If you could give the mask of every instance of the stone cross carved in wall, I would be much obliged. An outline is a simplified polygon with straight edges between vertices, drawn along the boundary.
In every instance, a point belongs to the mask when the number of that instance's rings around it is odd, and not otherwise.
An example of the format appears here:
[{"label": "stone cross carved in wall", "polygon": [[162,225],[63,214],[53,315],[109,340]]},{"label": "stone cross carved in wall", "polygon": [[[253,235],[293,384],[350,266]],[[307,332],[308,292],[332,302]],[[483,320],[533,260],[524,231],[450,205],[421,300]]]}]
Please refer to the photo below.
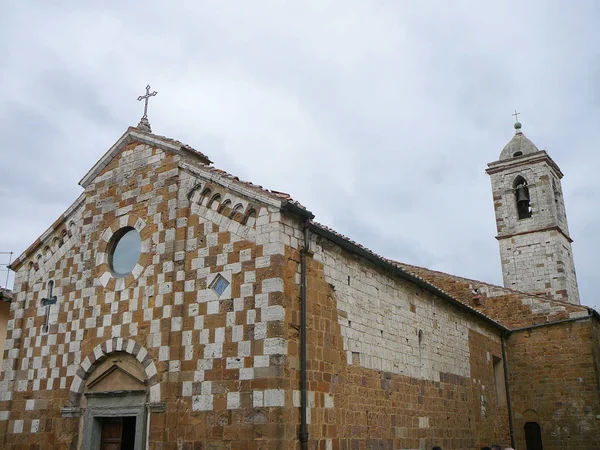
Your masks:
[{"label": "stone cross carved in wall", "polygon": [[53,281],[48,281],[48,297],[41,300],[41,304],[46,307],[45,321],[44,326],[44,332],[48,332],[49,328],[50,306],[57,303],[57,296],[52,296],[54,283]]}]

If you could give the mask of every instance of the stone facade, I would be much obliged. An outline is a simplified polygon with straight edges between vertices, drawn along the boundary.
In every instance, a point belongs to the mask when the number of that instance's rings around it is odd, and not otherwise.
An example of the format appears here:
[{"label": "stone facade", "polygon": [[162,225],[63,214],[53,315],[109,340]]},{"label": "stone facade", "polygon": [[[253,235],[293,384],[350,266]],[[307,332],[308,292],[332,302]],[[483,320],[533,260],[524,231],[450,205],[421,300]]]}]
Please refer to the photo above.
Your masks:
[{"label": "stone facade", "polygon": [[[445,449],[477,449],[492,443],[524,449],[525,423],[539,424],[545,449],[591,449],[589,442],[600,442],[600,401],[599,386],[600,315],[578,303],[575,280],[563,202],[558,200],[561,173],[549,157],[520,138],[505,148],[504,159],[490,165],[501,246],[506,242],[505,277],[525,284],[509,266],[535,279],[526,293],[391,261],[311,220],[312,214],[285,194],[244,182],[213,167],[207,156],[179,142],[130,128],[80,182],[86,192],[11,266],[16,271],[0,388],[0,445],[8,449],[98,449],[107,418],[135,424],[129,438],[135,449],[177,450],[208,449],[298,449],[300,416],[302,260],[306,263],[308,448],[317,450],[426,449],[438,444]],[[139,257],[128,274],[116,274],[111,261],[117,239],[126,230],[135,230],[140,239]],[[533,217],[518,220],[512,183],[517,175],[528,179]],[[522,240],[525,246],[521,254],[512,251]],[[545,276],[549,286],[534,284]],[[565,241],[569,252],[560,256]]]},{"label": "stone facade", "polygon": [[[166,449],[298,449],[299,405],[300,252],[304,218],[285,206],[293,202],[285,195],[243,182],[211,166],[208,157],[179,142],[130,129],[81,181],[86,192],[13,264],[16,274],[0,389],[0,441],[6,449],[87,449],[98,436],[102,417],[128,415],[136,418],[135,448]],[[493,363],[502,358],[501,341],[502,326],[398,267],[313,223],[307,260],[309,444],[311,449],[424,448],[439,444],[447,448],[477,448],[492,441],[508,444],[508,411],[498,394]],[[115,238],[124,229],[136,230],[141,240],[140,256],[132,271],[125,276],[114,275],[110,260]],[[50,281],[57,302],[44,307],[42,300],[50,297]],[[227,287],[220,293],[213,288],[218,279]]]},{"label": "stone facade", "polygon": [[[545,151],[540,151],[523,136],[519,127],[515,136],[502,154],[500,160],[489,164],[487,171],[491,179],[504,282],[503,286],[524,292],[544,295],[559,300],[565,300],[579,305],[579,295],[568,228],[563,195],[560,181],[563,175],[558,167]],[[517,184],[522,180],[526,181],[530,200],[531,216],[520,218],[517,207],[516,190]],[[514,157],[507,149],[518,149]],[[519,145],[515,146],[515,139]]]}]

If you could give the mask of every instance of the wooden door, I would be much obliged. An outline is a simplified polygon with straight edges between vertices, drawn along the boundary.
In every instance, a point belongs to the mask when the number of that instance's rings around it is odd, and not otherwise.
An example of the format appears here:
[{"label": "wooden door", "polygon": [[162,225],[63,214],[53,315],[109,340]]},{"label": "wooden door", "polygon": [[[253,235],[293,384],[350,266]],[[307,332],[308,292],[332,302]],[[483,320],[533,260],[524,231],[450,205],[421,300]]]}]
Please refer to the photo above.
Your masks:
[{"label": "wooden door", "polygon": [[102,427],[101,450],[121,450],[121,443],[123,426],[123,422],[122,418],[102,418]]}]

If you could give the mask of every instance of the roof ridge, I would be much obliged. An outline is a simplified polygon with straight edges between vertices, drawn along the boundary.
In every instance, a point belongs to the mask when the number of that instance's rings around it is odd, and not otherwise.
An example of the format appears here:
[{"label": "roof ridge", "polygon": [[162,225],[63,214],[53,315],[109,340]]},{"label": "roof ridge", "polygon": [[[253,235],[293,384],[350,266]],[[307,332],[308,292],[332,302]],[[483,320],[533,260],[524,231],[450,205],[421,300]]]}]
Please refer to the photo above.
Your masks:
[{"label": "roof ridge", "polygon": [[139,128],[130,126],[127,131],[134,131],[138,133],[147,135],[167,142],[173,144],[179,145],[183,148],[190,151],[203,158],[208,162],[209,165],[213,163],[207,155],[197,150],[191,146],[176,139],[171,138],[163,135],[160,135],[142,130]]},{"label": "roof ridge", "polygon": [[237,176],[230,173],[222,169],[212,166],[213,162],[205,154],[178,140],[164,136],[146,132],[135,127],[129,127],[128,130],[132,130],[139,133],[148,135],[180,146],[184,149],[192,152],[204,158],[208,161],[208,164],[204,165],[204,168],[223,176],[235,182],[237,182],[253,189],[274,197],[278,200],[285,200],[304,210],[308,211],[308,209],[298,201],[294,200],[290,194],[285,192],[272,189],[268,189],[260,185],[255,184],[250,181],[242,180]]}]

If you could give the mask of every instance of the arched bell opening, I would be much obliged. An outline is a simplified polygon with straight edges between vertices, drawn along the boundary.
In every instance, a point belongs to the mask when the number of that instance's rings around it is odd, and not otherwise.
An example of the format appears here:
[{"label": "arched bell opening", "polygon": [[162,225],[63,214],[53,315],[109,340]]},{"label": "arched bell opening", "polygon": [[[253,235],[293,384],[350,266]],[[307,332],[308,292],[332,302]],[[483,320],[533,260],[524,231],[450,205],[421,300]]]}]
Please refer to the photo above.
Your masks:
[{"label": "arched bell opening", "polygon": [[529,189],[527,182],[522,176],[518,176],[513,183],[513,189],[515,194],[515,198],[518,216],[519,219],[523,219],[528,218],[532,216],[532,212]]}]

